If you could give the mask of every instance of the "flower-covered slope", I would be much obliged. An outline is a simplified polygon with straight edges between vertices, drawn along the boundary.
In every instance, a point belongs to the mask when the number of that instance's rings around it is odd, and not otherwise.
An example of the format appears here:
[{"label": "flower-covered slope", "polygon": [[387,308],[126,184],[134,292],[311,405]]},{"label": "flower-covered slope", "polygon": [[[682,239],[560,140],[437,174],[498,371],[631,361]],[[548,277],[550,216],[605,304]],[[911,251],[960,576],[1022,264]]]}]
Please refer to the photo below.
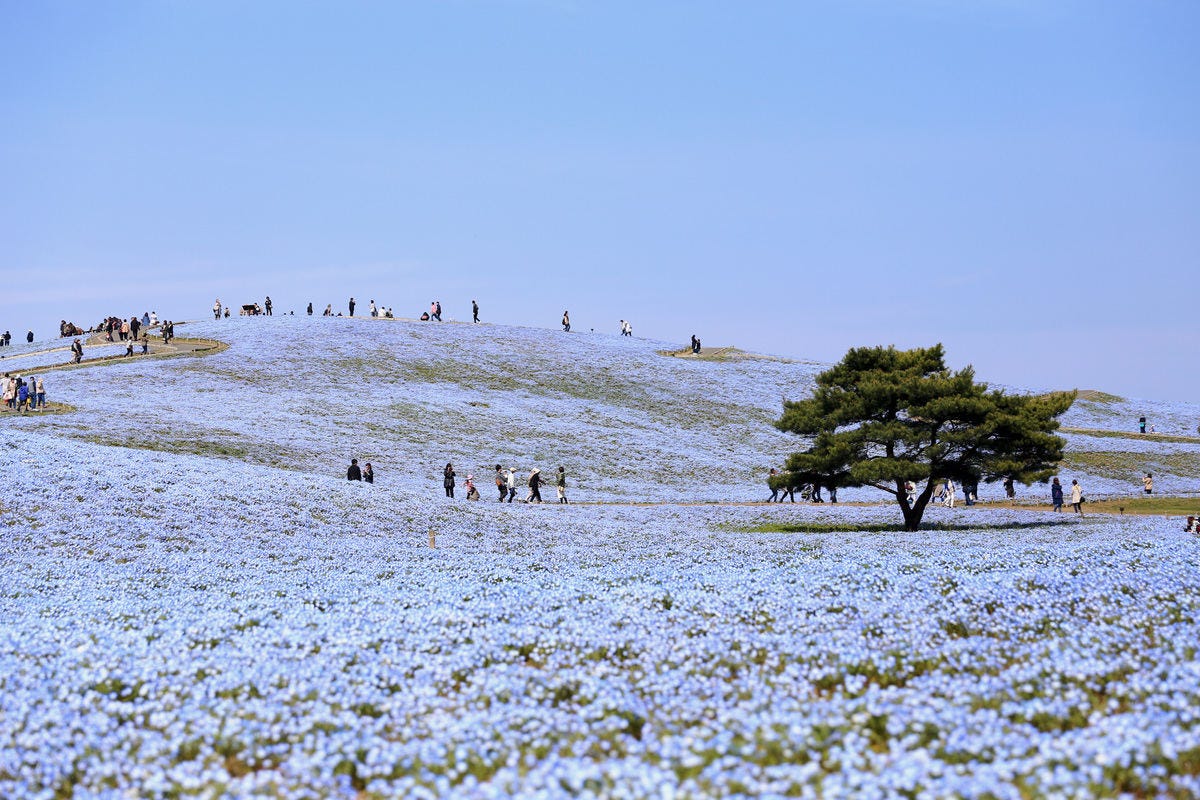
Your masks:
[{"label": "flower-covered slope", "polygon": [[[894,519],[890,508],[545,506],[434,502],[397,483],[366,484],[209,456],[126,450],[47,433],[0,431],[0,470],[6,477],[0,520],[0,797],[278,797],[729,796],[870,797],[1188,796],[1200,792],[1200,564],[1196,539],[1153,520],[1072,519],[1059,515],[980,509],[959,530],[920,533],[754,533],[766,523],[820,522],[847,529]],[[930,521],[963,522],[957,511],[937,508]]]},{"label": "flower-covered slope", "polygon": [[[194,358],[144,359],[54,374],[47,379],[50,396],[78,407],[81,413],[36,420],[8,420],[12,427],[131,448],[191,453],[321,475],[339,475],[352,456],[373,463],[382,480],[402,485],[415,494],[439,494],[441,467],[453,461],[462,479],[470,472],[488,486],[495,464],[548,473],[564,465],[580,498],[609,500],[762,500],[765,474],[804,442],[773,427],[783,399],[806,396],[821,365],[770,359],[693,360],[660,355],[673,345],[634,338],[495,325],[419,323],[410,321],[278,316],[190,323],[179,332],[231,342],[224,353]],[[1094,495],[1133,491],[1143,470],[1155,471],[1160,492],[1193,491],[1200,471],[1200,442],[1155,443],[1069,434],[1072,451],[1091,453],[1066,465]],[[1064,418],[1064,425],[1128,433],[1140,414],[1151,413],[1159,431],[1186,432],[1200,416],[1200,405],[1143,403],[1115,400],[1102,403],[1081,400]],[[883,496],[870,489],[843,493],[843,499],[875,500]],[[1000,495],[994,486],[983,488],[984,497]],[[1022,495],[1047,493],[1041,486]]]}]

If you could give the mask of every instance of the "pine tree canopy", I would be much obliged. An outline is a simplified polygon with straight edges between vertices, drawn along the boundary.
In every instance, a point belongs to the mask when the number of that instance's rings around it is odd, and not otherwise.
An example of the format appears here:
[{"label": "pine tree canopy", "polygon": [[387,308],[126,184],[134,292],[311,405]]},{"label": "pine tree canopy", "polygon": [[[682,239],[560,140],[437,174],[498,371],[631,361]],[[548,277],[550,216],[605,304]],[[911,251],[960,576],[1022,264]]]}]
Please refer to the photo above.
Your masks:
[{"label": "pine tree canopy", "polygon": [[[946,368],[941,344],[909,350],[879,347],[850,349],[840,363],[818,376],[811,398],[784,402],[784,414],[776,424],[780,429],[812,438],[812,446],[791,456],[776,485],[873,486],[895,496],[904,513],[907,529],[916,530],[936,484],[947,479],[960,483],[991,482],[1008,478],[1028,484],[1054,475],[1066,442],[1053,433],[1060,427],[1057,418],[1073,404],[1075,392],[1058,392],[1038,396],[1010,395],[975,382],[973,367],[954,372]],[[905,481],[925,486],[910,505],[905,488]]]}]

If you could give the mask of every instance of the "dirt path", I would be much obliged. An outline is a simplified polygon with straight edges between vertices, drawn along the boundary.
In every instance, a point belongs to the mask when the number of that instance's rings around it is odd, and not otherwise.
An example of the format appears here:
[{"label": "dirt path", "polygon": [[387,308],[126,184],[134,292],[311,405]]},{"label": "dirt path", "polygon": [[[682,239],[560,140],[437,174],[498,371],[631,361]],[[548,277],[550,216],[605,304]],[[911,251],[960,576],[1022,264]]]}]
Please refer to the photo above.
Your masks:
[{"label": "dirt path", "polygon": [[163,343],[160,337],[149,340],[149,352],[143,356],[140,343],[135,343],[132,357],[121,354],[87,358],[88,348],[121,345],[120,341],[108,342],[102,333],[89,334],[83,345],[85,357],[77,364],[73,362],[69,345],[50,347],[13,356],[20,359],[54,353],[63,353],[64,362],[28,368],[5,369],[4,360],[0,360],[0,372],[20,374],[43,373],[81,368],[105,364],[118,363],[139,359],[172,357],[183,355],[205,355],[220,352],[228,348],[228,344],[216,340],[185,337],[176,337],[169,343]]}]

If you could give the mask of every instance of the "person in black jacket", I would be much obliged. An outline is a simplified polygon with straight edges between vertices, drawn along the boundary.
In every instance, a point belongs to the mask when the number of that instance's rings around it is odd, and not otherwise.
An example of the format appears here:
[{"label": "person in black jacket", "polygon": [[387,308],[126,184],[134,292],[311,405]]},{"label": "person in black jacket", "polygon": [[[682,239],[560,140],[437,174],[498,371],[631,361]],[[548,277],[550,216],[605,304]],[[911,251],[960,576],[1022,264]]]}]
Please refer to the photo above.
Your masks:
[{"label": "person in black jacket", "polygon": [[529,494],[525,502],[534,502],[541,503],[542,501],[540,494],[540,480],[541,482],[540,470],[536,468],[532,470],[528,480]]},{"label": "person in black jacket", "polygon": [[347,471],[347,479],[353,481],[362,481],[362,472],[359,466],[356,458],[352,458],[351,463]]},{"label": "person in black jacket", "polygon": [[443,483],[445,491],[447,497],[454,498],[455,478],[455,472],[451,463],[447,463],[444,469],[444,478]]},{"label": "person in black jacket", "polygon": [[362,478],[365,482],[374,484],[374,475],[372,466],[370,462],[366,462],[362,471]]}]

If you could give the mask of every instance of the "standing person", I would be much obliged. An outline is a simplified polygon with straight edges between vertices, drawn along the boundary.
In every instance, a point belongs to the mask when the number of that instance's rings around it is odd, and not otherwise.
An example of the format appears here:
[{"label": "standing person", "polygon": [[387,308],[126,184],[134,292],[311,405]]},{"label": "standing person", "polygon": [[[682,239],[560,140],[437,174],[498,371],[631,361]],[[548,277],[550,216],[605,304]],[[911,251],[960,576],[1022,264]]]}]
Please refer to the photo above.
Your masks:
[{"label": "standing person", "polygon": [[968,506],[973,506],[977,498],[977,487],[978,489],[977,479],[972,479],[964,481],[962,485],[965,503]]},{"label": "standing person", "polygon": [[269,316],[272,315],[272,308],[273,308],[271,299],[268,294],[265,298],[264,304],[265,314]]},{"label": "standing person", "polygon": [[526,503],[535,502],[540,504],[542,501],[540,494],[540,484],[541,480],[540,471],[537,467],[531,470],[527,484],[529,488],[529,494],[525,501]]},{"label": "standing person", "polygon": [[945,506],[949,508],[954,508],[956,489],[954,482],[948,478],[945,483],[945,493],[946,497],[945,502]]},{"label": "standing person", "polygon": [[332,303],[326,305],[327,306],[324,312],[323,311],[323,316],[329,317],[333,317],[332,307]]},{"label": "standing person", "polygon": [[1071,489],[1071,501],[1074,511],[1082,517],[1084,516],[1081,506],[1084,501],[1082,489],[1077,480],[1073,479]]},{"label": "standing person", "polygon": [[502,471],[502,466],[498,463],[495,467],[495,484],[498,490],[499,494],[498,502],[503,502],[507,493],[505,477]]},{"label": "standing person", "polygon": [[916,487],[913,481],[905,481],[904,487],[905,491],[907,504],[911,508],[915,502],[916,496]]},{"label": "standing person", "polygon": [[1052,511],[1061,512],[1063,507],[1064,499],[1063,488],[1058,477],[1054,477],[1051,485],[1052,505],[1053,503]]},{"label": "standing person", "polygon": [[378,314],[377,307],[373,299],[371,299],[369,303],[369,313],[371,318],[377,318]]},{"label": "standing person", "polygon": [[34,332],[30,329],[27,333],[26,339],[28,344],[34,342]]},{"label": "standing person", "polygon": [[1144,493],[1147,495],[1151,495],[1153,491],[1153,481],[1151,473],[1146,473],[1142,480],[1144,488]]},{"label": "standing person", "polygon": [[362,471],[362,479],[367,483],[373,484],[374,480],[374,474],[372,465],[370,462],[366,462]]},{"label": "standing person", "polygon": [[350,297],[348,305],[349,311],[349,316],[353,318],[355,306],[355,301],[353,297]]},{"label": "standing person", "polygon": [[561,504],[568,504],[568,501],[565,495],[566,485],[565,471],[563,467],[559,466],[556,478],[556,484],[558,503]]},{"label": "standing person", "polygon": [[784,502],[785,497],[786,498],[790,499],[790,502],[795,503],[795,486],[789,483],[783,486],[780,493],[779,498],[780,503]]},{"label": "standing person", "polygon": [[306,309],[308,317],[313,315],[313,306],[311,302],[310,301],[307,305],[307,309]]},{"label": "standing person", "polygon": [[831,503],[835,504],[838,502],[837,497],[837,485],[831,484],[827,487],[829,494]]},{"label": "standing person", "polygon": [[219,298],[215,300],[213,307],[214,317],[215,320],[219,320],[221,315],[222,306]]},{"label": "standing person", "polygon": [[1015,487],[1013,478],[1009,477],[1006,477],[1003,483],[1003,485],[1006,495],[1010,499],[1015,498]]},{"label": "standing person", "polygon": [[479,323],[479,307],[475,299],[472,300],[472,305],[473,323]]},{"label": "standing person", "polygon": [[141,321],[135,316],[130,319],[130,331],[133,339],[138,340],[141,325]]},{"label": "standing person", "polygon": [[768,485],[771,490],[771,494],[768,498],[767,502],[772,502],[779,501],[779,488],[774,483],[774,479],[778,473],[775,468],[771,468],[769,472],[768,481]]},{"label": "standing person", "polygon": [[437,320],[440,322],[442,321],[442,307],[439,301],[435,301],[436,315]]},{"label": "standing person", "polygon": [[1140,433],[1145,434],[1147,421],[1145,416],[1139,417],[1139,429]]},{"label": "standing person", "polygon": [[565,332],[570,332],[570,324],[569,313],[565,309],[562,318],[562,325]]},{"label": "standing person", "polygon": [[76,338],[72,345],[72,351],[74,354],[74,363],[78,364],[81,362],[83,355],[83,348],[80,339]]},{"label": "standing person", "polygon": [[46,404],[45,401],[45,390],[43,378],[39,377],[36,380],[35,386],[36,406],[39,411],[43,410]]},{"label": "standing person", "polygon": [[347,470],[347,479],[351,481],[362,481],[362,472],[358,464],[357,458],[352,458],[350,465]]},{"label": "standing person", "polygon": [[508,468],[505,473],[507,490],[507,502],[512,503],[517,491],[515,486],[516,482],[516,475],[512,468]]},{"label": "standing person", "polygon": [[455,479],[456,474],[451,463],[447,463],[444,469],[444,473],[443,484],[446,496],[450,498],[454,498]]}]

